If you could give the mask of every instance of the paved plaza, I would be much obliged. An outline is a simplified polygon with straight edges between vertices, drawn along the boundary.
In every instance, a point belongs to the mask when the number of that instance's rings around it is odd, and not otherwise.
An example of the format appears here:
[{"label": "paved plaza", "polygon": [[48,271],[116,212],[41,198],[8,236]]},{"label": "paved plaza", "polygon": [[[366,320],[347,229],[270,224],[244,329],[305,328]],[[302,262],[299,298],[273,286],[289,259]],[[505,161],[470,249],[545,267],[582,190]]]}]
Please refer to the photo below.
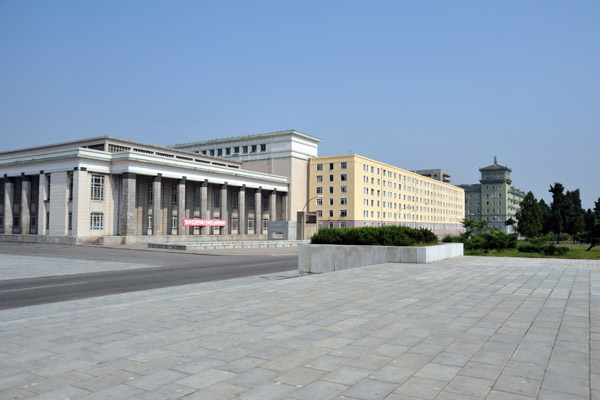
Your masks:
[{"label": "paved plaza", "polygon": [[426,265],[387,264],[299,278],[287,273],[200,284],[0,311],[0,399],[258,399],[286,399],[307,400],[330,399],[600,399],[600,261],[462,257]]}]

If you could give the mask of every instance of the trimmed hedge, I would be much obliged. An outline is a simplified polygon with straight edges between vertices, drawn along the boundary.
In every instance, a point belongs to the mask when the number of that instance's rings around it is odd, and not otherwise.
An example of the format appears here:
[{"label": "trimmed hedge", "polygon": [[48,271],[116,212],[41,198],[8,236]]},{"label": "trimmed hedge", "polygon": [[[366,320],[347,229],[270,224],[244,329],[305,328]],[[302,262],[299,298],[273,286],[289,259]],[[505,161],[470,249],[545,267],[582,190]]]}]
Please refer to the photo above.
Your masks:
[{"label": "trimmed hedge", "polygon": [[355,245],[405,246],[409,246],[421,244],[432,244],[437,243],[438,237],[431,230],[422,228],[418,229],[402,226],[384,226],[380,227],[342,228],[321,228],[311,239],[311,244]]},{"label": "trimmed hedge", "polygon": [[537,242],[532,243],[523,243],[518,245],[517,249],[519,252],[530,253],[543,253],[547,255],[563,255],[568,254],[569,248],[565,246],[556,246],[552,244],[543,243]]}]

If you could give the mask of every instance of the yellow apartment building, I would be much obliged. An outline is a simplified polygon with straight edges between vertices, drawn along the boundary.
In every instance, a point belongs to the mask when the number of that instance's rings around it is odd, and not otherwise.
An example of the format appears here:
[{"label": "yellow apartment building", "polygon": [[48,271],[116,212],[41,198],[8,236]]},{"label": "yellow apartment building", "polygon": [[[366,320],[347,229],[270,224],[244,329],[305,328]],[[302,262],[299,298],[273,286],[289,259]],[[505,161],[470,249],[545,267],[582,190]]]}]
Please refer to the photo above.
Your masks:
[{"label": "yellow apartment building", "polygon": [[464,203],[465,205],[464,189],[447,183],[355,154],[342,155],[310,158],[309,169],[309,190],[308,211],[316,211],[320,227],[351,227],[397,225],[430,229],[439,236],[450,234],[458,234],[462,229],[461,221],[465,216]]}]

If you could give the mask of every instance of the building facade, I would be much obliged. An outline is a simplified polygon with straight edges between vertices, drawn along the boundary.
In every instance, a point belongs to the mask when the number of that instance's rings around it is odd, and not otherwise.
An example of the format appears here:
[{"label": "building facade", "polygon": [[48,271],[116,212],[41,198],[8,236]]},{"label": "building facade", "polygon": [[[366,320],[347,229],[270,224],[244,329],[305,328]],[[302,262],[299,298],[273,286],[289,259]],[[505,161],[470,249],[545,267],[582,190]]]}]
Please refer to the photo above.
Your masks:
[{"label": "building facade", "polygon": [[450,184],[355,154],[311,158],[309,169],[309,189],[308,210],[317,212],[320,227],[351,227],[397,225],[428,228],[438,235],[457,234],[462,230],[461,222],[464,217],[464,190]]},{"label": "building facade", "polygon": [[[113,236],[132,237],[183,235],[199,236],[222,235],[264,239],[269,221],[286,220],[289,208],[288,177],[243,169],[242,163],[232,160],[228,161],[194,153],[107,137],[100,137],[71,142],[0,153],[0,227],[1,233],[71,238],[73,243],[90,242],[99,237]],[[183,219],[225,220],[225,226],[183,226]]]},{"label": "building facade", "polygon": [[478,221],[484,220],[489,222],[489,226],[496,228],[508,233],[512,233],[515,229],[511,226],[506,226],[505,222],[511,218],[515,219],[516,213],[520,208],[520,204],[525,196],[524,192],[511,186],[512,182],[510,174],[512,170],[506,166],[499,165],[495,156],[494,159],[494,164],[479,169],[480,173],[480,183],[474,184],[458,185],[465,190],[465,202],[466,218]]},{"label": "building facade", "polygon": [[451,183],[451,176],[449,172],[441,169],[428,169],[426,170],[418,170],[414,171],[414,172],[423,176],[431,178],[447,183]]},{"label": "building facade", "polygon": [[286,220],[295,220],[297,212],[302,210],[307,200],[308,163],[310,158],[318,156],[318,145],[321,139],[293,130],[288,130],[269,133],[235,137],[172,145],[171,148],[223,159],[240,163],[243,169],[265,173],[286,176],[289,180],[289,205]]}]

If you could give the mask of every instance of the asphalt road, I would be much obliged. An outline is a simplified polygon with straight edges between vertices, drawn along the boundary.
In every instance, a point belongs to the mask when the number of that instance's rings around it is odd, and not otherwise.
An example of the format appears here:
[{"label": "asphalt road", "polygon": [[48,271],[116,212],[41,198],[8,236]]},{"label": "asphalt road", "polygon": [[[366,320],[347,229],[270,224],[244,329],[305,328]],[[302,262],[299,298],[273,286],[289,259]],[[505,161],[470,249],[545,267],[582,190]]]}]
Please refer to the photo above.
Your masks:
[{"label": "asphalt road", "polygon": [[0,280],[0,310],[49,303],[175,286],[287,271],[297,269],[297,256],[282,255],[278,256],[209,256],[205,255],[146,251],[93,247],[54,245],[0,243],[0,255],[5,254],[67,259],[73,264],[80,260],[114,261],[155,266],[151,268],[144,267],[134,269],[23,279]]}]

